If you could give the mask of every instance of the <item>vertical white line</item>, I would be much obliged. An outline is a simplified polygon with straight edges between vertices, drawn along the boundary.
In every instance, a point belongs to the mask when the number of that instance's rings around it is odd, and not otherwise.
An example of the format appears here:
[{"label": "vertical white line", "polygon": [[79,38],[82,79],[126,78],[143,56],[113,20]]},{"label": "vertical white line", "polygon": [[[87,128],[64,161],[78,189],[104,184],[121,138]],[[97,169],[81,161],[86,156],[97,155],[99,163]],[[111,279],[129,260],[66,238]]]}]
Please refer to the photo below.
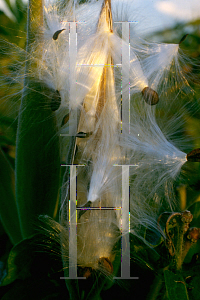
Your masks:
[{"label": "vertical white line", "polygon": [[70,192],[69,211],[69,222],[70,220],[69,229],[69,276],[72,280],[73,279],[77,278],[77,244],[76,219],[76,166],[71,164],[70,169]]},{"label": "vertical white line", "polygon": [[[70,184],[69,213],[69,277],[60,277],[60,279],[87,279],[84,277],[77,277],[77,216],[76,201],[77,203],[76,197],[77,193],[76,189],[77,185],[76,178],[76,169],[77,165],[62,165],[62,166],[66,166],[69,167],[70,171]],[[84,165],[78,165],[79,166],[86,166]]]},{"label": "vertical white line", "polygon": [[74,105],[76,102],[76,69],[77,49],[77,39],[76,26],[76,22],[70,22],[69,25],[69,31],[70,29],[69,38],[69,55],[70,75],[70,99],[69,104],[70,102],[70,106],[69,108],[71,112],[69,118],[69,135],[74,136],[72,135],[76,135],[77,131],[77,109],[72,109]]},{"label": "vertical white line", "polygon": [[122,278],[130,278],[130,253],[129,232],[129,165],[123,165],[122,168],[122,255],[121,274]]},{"label": "vertical white line", "polygon": [[114,277],[114,279],[138,279],[138,277],[130,277],[130,243],[129,238],[130,224],[130,220],[129,215],[130,217],[129,208],[129,166],[131,165],[122,165],[122,208],[121,213],[122,231],[122,235],[121,242],[122,240],[121,246],[122,244],[121,253],[121,277]]},{"label": "vertical white line", "polygon": [[74,17],[74,21],[75,23],[76,15],[75,17],[75,12],[76,0],[74,0],[74,2],[73,11],[74,9],[73,13]]},{"label": "vertical white line", "polygon": [[129,232],[129,165],[122,165],[122,229],[123,233],[125,233]]},{"label": "vertical white line", "polygon": [[129,133],[130,121],[130,92],[129,85],[130,87],[129,80],[130,60],[130,43],[129,38],[130,26],[129,22],[122,22],[122,92],[121,90],[122,96],[122,134],[126,132],[127,133]]}]

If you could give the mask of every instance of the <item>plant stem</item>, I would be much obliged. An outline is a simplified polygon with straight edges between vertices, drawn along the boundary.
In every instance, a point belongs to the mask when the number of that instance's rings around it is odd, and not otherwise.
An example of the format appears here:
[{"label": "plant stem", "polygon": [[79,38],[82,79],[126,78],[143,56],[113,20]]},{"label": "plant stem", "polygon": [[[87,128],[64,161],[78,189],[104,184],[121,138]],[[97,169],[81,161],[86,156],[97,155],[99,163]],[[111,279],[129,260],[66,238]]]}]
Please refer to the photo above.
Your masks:
[{"label": "plant stem", "polygon": [[158,296],[163,284],[163,279],[162,275],[157,275],[159,276],[156,276],[154,280],[149,293],[147,297],[147,300],[155,300],[157,299],[157,295]]}]

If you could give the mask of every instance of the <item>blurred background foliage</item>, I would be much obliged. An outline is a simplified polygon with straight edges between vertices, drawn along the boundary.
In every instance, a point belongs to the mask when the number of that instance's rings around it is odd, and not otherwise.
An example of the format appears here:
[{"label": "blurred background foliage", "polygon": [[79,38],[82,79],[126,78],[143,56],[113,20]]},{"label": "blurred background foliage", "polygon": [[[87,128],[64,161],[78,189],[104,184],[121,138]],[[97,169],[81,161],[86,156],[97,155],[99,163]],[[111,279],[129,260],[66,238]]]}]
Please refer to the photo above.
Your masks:
[{"label": "blurred background foliage", "polygon": [[8,0],[5,0],[13,16],[11,20],[4,12],[0,10],[0,146],[1,146],[12,165],[14,168],[15,148],[17,121],[17,117],[20,103],[21,93],[23,85],[23,68],[25,57],[26,29],[26,11],[27,5],[20,0],[18,0],[14,3]]}]

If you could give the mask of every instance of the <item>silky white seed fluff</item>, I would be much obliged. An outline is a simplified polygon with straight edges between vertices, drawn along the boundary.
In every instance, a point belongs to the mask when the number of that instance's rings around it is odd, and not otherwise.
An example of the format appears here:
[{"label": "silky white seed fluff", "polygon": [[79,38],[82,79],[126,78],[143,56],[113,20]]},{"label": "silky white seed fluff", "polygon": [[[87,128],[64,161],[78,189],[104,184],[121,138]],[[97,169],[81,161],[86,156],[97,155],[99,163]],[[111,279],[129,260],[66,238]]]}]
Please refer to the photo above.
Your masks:
[{"label": "silky white seed fluff", "polygon": [[[130,119],[130,133],[120,132],[121,117],[120,112],[120,71],[112,66],[121,63],[121,55],[122,41],[120,31],[114,29],[112,33],[104,22],[98,29],[98,13],[94,17],[95,22],[91,28],[87,30],[77,49],[76,83],[70,87],[74,98],[70,107],[74,108],[82,106],[78,132],[90,133],[87,138],[77,138],[78,152],[74,163],[86,165],[86,170],[79,169],[77,177],[77,206],[83,206],[90,202],[90,207],[121,207],[122,181],[120,168],[115,166],[126,163],[130,165],[130,184],[131,232],[142,239],[141,228],[154,231],[157,235],[161,234],[157,226],[157,219],[162,210],[162,206],[172,212],[176,205],[173,190],[173,182],[179,174],[181,167],[186,161],[186,154],[180,150],[167,138],[158,125],[155,115],[156,108],[147,105],[139,94],[144,88],[148,86],[162,94],[164,81],[171,76],[171,70],[175,67],[175,81],[181,78],[187,83],[181,71],[179,60],[179,44],[157,44],[146,42],[135,35],[129,46],[124,35],[123,48],[129,50],[130,56],[123,58],[123,63],[126,68],[129,81],[132,105]],[[120,211],[102,211],[88,210],[80,215],[77,225],[78,265],[84,267],[98,268],[98,259],[103,256],[113,260],[112,249],[120,236]],[[93,5],[100,11],[102,6],[95,3],[87,4],[77,9],[76,17],[85,21],[80,27],[88,28],[84,13],[88,16]],[[66,209],[67,202],[62,207]]]}]

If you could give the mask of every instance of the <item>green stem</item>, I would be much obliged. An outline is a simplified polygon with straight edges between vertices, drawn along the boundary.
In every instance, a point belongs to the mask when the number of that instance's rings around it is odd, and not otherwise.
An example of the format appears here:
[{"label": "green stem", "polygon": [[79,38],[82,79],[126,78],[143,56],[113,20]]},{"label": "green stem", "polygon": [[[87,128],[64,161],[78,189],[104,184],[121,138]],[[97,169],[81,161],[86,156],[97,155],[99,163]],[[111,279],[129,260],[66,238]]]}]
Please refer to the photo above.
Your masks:
[{"label": "green stem", "polygon": [[156,276],[154,280],[149,293],[147,297],[147,300],[156,300],[163,285],[163,277],[161,275],[157,275],[159,276]]}]

